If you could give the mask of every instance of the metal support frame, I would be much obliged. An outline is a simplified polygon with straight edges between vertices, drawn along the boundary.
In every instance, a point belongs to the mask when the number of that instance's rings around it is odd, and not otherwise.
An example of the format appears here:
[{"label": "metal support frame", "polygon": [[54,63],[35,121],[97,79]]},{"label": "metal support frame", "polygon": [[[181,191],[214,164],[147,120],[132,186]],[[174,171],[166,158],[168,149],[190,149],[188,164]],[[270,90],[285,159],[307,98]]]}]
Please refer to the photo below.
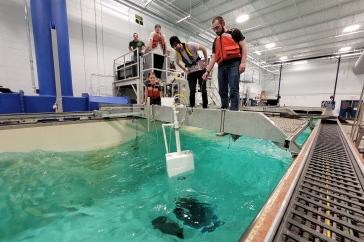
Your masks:
[{"label": "metal support frame", "polygon": [[281,80],[282,72],[283,64],[281,63],[280,67],[279,82],[278,90],[277,103],[279,106],[280,98],[280,90]]},{"label": "metal support frame", "polygon": [[[180,79],[186,80],[187,82],[185,73],[170,69],[168,65],[169,56],[165,57],[165,68],[160,69],[154,68],[154,53],[152,52],[147,53],[141,56],[139,54],[139,50],[135,49],[115,59],[113,64],[114,76],[114,81],[113,85],[114,89],[113,91],[114,95],[120,95],[120,88],[127,86],[131,86],[136,95],[137,103],[140,104],[146,101],[144,98],[144,78],[148,72],[157,70],[162,72],[163,75],[160,81],[164,84],[168,84],[168,77],[172,75],[176,75]],[[130,77],[126,75],[126,68],[132,67],[135,66],[137,70],[137,75]],[[128,66],[126,66],[126,62],[128,58],[134,58],[136,53],[137,59],[135,62]],[[123,74],[124,79],[118,81],[118,66],[121,66],[121,71]],[[177,82],[178,88],[178,92],[180,92],[180,86]],[[143,65],[146,63],[148,65]]]},{"label": "metal support frame", "polygon": [[59,59],[58,50],[57,33],[56,29],[53,29],[52,27],[51,32],[52,47],[53,55],[54,69],[55,81],[56,93],[55,112],[63,112],[62,94],[61,83],[60,72]]},{"label": "metal support frame", "polygon": [[339,56],[338,61],[337,70],[336,75],[334,88],[333,95],[334,99],[332,100],[335,101],[336,91],[338,78],[340,67],[341,60],[341,56]]}]

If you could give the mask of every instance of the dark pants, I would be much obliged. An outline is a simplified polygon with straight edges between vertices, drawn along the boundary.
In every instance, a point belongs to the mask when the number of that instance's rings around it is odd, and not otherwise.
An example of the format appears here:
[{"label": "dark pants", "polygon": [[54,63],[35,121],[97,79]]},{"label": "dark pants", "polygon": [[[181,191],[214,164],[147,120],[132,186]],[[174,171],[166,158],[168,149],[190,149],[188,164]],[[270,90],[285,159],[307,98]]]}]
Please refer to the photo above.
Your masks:
[{"label": "dark pants", "polygon": [[[239,110],[239,86],[240,76],[239,69],[240,61],[235,61],[226,65],[219,65],[218,70],[218,79],[219,93],[221,100],[221,108],[233,110]],[[230,108],[229,105],[229,100],[230,102]]]},{"label": "dark pants", "polygon": [[[154,58],[154,65],[153,67],[157,69],[163,69],[164,61],[164,56],[157,54],[153,54]],[[154,70],[154,72],[157,78],[160,79],[161,77],[161,71],[159,70]]]},{"label": "dark pants", "polygon": [[202,70],[194,72],[188,74],[187,79],[189,84],[190,94],[189,98],[190,102],[190,106],[193,107],[195,106],[195,98],[196,88],[197,80],[201,89],[202,94],[203,108],[207,108],[208,104],[208,100],[206,86],[206,82],[207,81],[203,80],[202,75],[204,74],[205,70]]},{"label": "dark pants", "polygon": [[153,105],[161,105],[161,99],[162,98],[158,97],[153,99],[151,97],[150,101],[150,104]]}]

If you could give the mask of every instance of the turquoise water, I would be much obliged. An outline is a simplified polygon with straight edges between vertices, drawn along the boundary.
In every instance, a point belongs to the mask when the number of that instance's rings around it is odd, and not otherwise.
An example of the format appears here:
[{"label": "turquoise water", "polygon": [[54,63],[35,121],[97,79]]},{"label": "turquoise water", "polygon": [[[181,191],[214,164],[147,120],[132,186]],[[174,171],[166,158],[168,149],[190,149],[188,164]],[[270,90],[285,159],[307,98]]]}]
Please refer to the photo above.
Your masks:
[{"label": "turquoise water", "polygon": [[308,127],[297,137],[296,142],[297,144],[302,147],[305,142],[308,138],[311,133],[311,129],[312,128]]},{"label": "turquoise water", "polygon": [[[233,143],[230,136],[218,137],[211,131],[190,129],[181,131],[182,148],[192,150],[195,158],[195,172],[180,179],[169,179],[166,174],[165,159],[165,152],[161,129],[143,135],[132,141],[113,148],[89,152],[74,152],[60,153],[39,151],[28,153],[8,153],[0,155],[0,241],[141,241],[145,242],[168,241],[192,241],[196,242],[207,241],[236,241],[255,217],[291,163],[291,155],[268,141],[244,137]],[[192,197],[201,202],[209,204],[215,214],[223,224],[212,232],[203,233],[198,229],[191,228],[176,218],[173,212],[176,200],[182,197]],[[184,239],[163,233],[152,226],[151,221],[159,216],[166,216],[183,227]]]}]

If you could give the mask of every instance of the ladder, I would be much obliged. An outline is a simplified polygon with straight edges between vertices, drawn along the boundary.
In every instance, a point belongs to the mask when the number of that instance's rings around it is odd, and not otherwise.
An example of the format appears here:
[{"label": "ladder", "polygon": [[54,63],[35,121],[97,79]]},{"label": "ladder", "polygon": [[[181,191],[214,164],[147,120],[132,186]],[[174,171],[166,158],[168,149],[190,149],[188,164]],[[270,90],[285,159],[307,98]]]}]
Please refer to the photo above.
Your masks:
[{"label": "ladder", "polygon": [[218,89],[212,79],[209,77],[207,85],[207,91],[209,99],[211,100],[213,104],[220,107],[221,105],[220,97],[218,91]]}]

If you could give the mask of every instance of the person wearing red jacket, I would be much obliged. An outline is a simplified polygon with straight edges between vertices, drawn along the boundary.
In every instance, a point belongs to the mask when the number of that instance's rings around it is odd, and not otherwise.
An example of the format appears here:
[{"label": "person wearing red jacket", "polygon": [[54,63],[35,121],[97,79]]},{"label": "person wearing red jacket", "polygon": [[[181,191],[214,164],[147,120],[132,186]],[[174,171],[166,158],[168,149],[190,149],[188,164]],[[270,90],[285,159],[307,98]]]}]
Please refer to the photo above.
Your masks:
[{"label": "person wearing red jacket", "polygon": [[239,104],[240,100],[239,95],[239,90],[240,74],[244,72],[247,56],[247,48],[244,37],[240,30],[236,29],[228,30],[225,26],[225,21],[220,15],[212,19],[212,28],[217,36],[213,43],[211,60],[202,78],[207,79],[208,75],[211,71],[215,63],[218,63],[218,81],[219,93],[221,100],[221,109],[239,110]]}]

